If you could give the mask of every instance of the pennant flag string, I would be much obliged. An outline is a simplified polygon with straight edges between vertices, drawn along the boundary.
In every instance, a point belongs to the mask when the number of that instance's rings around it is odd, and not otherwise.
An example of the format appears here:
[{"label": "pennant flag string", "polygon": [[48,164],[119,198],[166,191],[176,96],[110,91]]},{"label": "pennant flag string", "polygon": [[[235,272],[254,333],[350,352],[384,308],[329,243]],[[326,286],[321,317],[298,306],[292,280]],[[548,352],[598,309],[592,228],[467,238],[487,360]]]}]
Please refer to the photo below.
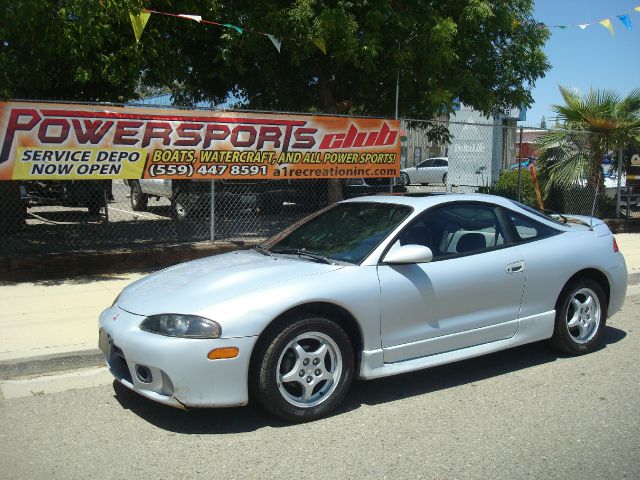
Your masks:
[{"label": "pennant flag string", "polygon": [[129,15],[131,20],[135,38],[137,43],[139,43],[140,38],[149,19],[150,13],[143,10],[137,15],[130,13]]},{"label": "pennant flag string", "polygon": [[[233,29],[239,34],[246,32],[267,36],[279,53],[281,50],[282,40],[274,35],[257,30],[247,28],[243,28],[232,24],[203,19],[201,15],[183,14],[177,14],[147,9],[142,9],[139,15],[130,14],[136,40],[138,43],[150,14],[155,14],[185,19],[191,20],[203,24],[208,24]],[[314,39],[313,42],[326,55],[326,47],[323,40]]]},{"label": "pennant flag string", "polygon": [[[613,17],[591,22],[572,25],[547,25],[543,23],[539,23],[537,24],[539,28],[555,28],[565,30],[571,27],[578,27],[583,30],[594,24],[600,24],[610,31],[611,35],[615,35],[611,21]],[[627,30],[632,31],[632,23],[629,14],[633,12],[640,12],[640,6],[633,7],[633,9],[616,16],[623,24]]]},{"label": "pennant flag string", "polygon": [[179,14],[177,16],[182,18],[189,19],[193,20],[199,23],[202,22],[202,17],[198,15]]},{"label": "pennant flag string", "polygon": [[276,37],[275,36],[270,34],[266,34],[269,39],[270,39],[274,46],[278,51],[280,54],[281,46],[281,40]]},{"label": "pennant flag string", "polygon": [[615,36],[615,33],[612,25],[610,19],[607,18],[599,22],[600,24],[609,30],[612,36]]},{"label": "pennant flag string", "polygon": [[617,17],[627,30],[632,31],[632,24],[628,14],[618,15]]}]

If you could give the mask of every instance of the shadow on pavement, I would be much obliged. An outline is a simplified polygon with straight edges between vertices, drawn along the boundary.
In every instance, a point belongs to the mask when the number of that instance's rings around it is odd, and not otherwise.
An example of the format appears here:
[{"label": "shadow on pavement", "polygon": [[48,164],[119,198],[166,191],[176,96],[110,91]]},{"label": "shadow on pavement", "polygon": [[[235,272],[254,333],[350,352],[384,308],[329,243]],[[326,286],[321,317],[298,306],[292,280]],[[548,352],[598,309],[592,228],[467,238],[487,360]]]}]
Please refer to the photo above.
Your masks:
[{"label": "shadow on pavement", "polygon": [[[332,415],[339,415],[356,409],[363,405],[374,405],[439,391],[453,387],[470,384],[494,377],[552,362],[562,358],[575,359],[580,357],[564,356],[546,347],[544,343],[539,342],[472,359],[410,373],[369,381],[355,381],[342,404]],[[122,406],[159,428],[177,433],[192,434],[229,434],[252,431],[266,427],[288,427],[293,425],[272,415],[253,401],[249,406],[225,409],[197,409],[185,411],[155,403],[143,397],[114,381],[113,386],[116,399]],[[607,325],[600,350],[623,339],[628,335],[624,331]]]},{"label": "shadow on pavement", "polygon": [[[130,278],[131,274],[151,274],[154,270],[144,267],[128,269],[125,271],[114,273],[87,274],[80,276],[75,276],[48,278],[30,279],[24,281],[35,285],[44,286],[75,285],[89,285],[97,282],[117,280],[125,280]],[[0,280],[0,286],[5,286],[14,285],[21,282],[18,278],[14,280]]]}]

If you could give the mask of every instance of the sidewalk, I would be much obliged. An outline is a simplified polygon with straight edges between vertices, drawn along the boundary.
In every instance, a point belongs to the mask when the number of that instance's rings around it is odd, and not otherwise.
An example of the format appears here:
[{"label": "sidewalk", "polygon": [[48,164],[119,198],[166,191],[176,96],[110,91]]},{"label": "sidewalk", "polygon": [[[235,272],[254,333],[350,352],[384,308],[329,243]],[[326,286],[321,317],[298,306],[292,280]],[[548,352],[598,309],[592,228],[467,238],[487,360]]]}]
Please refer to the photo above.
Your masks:
[{"label": "sidewalk", "polygon": [[[147,274],[147,272],[139,273],[105,274],[58,280],[47,280],[0,285],[0,303],[3,307],[0,311],[0,378],[9,376],[101,364],[102,360],[97,347],[98,336],[97,319],[101,311],[110,305],[123,287]],[[640,234],[617,234],[616,238],[620,249],[625,256],[630,276],[630,283],[640,283]]]}]

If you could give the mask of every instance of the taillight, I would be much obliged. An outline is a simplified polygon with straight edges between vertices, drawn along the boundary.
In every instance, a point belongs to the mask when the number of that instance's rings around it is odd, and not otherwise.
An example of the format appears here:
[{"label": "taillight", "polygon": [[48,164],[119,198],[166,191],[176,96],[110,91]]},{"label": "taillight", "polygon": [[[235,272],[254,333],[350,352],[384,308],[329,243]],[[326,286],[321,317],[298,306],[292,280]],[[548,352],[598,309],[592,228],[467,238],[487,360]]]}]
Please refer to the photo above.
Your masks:
[{"label": "taillight", "polygon": [[613,247],[614,253],[620,252],[619,251],[619,249],[615,237],[613,237]]}]

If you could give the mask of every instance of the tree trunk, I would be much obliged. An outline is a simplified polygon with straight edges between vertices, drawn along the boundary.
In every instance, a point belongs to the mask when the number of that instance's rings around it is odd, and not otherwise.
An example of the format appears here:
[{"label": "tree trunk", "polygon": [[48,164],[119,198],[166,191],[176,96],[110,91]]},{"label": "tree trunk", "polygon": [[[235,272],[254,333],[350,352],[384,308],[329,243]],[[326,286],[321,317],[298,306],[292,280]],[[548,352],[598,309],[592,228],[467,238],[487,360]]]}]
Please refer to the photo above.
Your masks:
[{"label": "tree trunk", "polygon": [[[338,106],[325,76],[319,74],[318,89],[319,96],[323,107],[323,113],[334,114],[338,112]],[[341,179],[329,179],[327,182],[327,204],[329,205],[343,200],[342,183]]]},{"label": "tree trunk", "polygon": [[602,170],[602,158],[604,154],[601,150],[597,149],[594,157],[593,166],[587,175],[586,184],[586,188],[591,192],[593,192],[595,204],[595,209],[594,216],[601,216],[602,213],[603,201],[605,197],[604,176]]}]

